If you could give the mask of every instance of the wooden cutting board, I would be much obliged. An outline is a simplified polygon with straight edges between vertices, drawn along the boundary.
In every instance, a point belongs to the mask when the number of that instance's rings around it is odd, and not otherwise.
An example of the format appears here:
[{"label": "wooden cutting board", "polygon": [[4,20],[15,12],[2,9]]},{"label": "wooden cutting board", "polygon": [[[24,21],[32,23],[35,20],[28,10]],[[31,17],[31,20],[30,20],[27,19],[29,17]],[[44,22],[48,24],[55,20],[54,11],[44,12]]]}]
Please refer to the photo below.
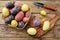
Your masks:
[{"label": "wooden cutting board", "polygon": [[[44,18],[41,20],[39,21],[41,21],[41,25],[36,27],[36,26],[33,25],[33,21],[38,18],[35,18],[35,17],[30,20],[30,27],[28,28],[32,28],[31,27],[36,29],[37,30],[37,34],[33,36],[36,37],[43,37],[41,36],[47,33],[47,32],[54,28],[54,26],[58,20],[59,18],[60,20],[60,15],[59,14],[57,15],[53,18]],[[50,28],[48,30],[44,31],[42,28],[44,21],[49,21],[50,23]]]}]

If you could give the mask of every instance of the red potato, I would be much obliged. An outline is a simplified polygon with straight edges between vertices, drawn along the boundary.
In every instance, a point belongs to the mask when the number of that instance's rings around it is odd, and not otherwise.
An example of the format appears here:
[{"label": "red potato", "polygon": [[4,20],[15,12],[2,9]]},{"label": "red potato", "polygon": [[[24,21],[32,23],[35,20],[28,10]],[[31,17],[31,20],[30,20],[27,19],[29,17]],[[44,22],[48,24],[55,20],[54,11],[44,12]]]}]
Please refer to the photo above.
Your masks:
[{"label": "red potato", "polygon": [[23,22],[28,22],[29,21],[29,17],[24,17],[23,20]]},{"label": "red potato", "polygon": [[17,1],[13,4],[16,6],[22,6],[23,4],[21,3],[23,2]]},{"label": "red potato", "polygon": [[28,17],[30,16],[30,11],[26,12],[25,16]]},{"label": "red potato", "polygon": [[21,10],[15,17],[15,20],[18,21],[22,20],[24,16],[24,14]]}]

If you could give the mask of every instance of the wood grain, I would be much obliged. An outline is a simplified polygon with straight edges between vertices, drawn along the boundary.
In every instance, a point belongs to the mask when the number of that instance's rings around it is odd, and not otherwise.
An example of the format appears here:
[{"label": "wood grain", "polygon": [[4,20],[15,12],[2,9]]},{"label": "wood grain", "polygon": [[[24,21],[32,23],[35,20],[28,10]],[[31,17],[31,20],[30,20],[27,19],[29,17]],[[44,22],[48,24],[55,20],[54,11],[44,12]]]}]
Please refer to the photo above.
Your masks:
[{"label": "wood grain", "polygon": [[[33,6],[33,2],[41,2],[45,4],[48,4],[54,7],[55,7],[60,10],[59,6],[60,8],[60,5],[58,1],[57,1],[53,3],[54,2],[43,1],[45,2],[41,1],[21,1],[24,3],[28,4],[31,9],[32,12],[39,13],[41,9],[42,11],[43,9],[47,11],[48,13],[50,11],[51,13],[51,11],[43,8],[39,8],[34,5]],[[0,1],[0,5],[1,9],[0,7],[1,10],[2,8],[5,6],[6,2],[9,2],[7,1]],[[0,13],[1,11],[0,9]],[[52,12],[53,12],[54,11],[52,11]]]},{"label": "wood grain", "polygon": [[28,38],[0,38],[0,40],[38,40],[40,39]]},{"label": "wood grain", "polygon": [[[2,25],[5,23],[2,21],[2,16],[1,12],[3,7],[5,6],[6,2],[9,2],[7,1],[0,1],[0,40],[58,40],[56,39],[60,40],[60,19],[56,22],[54,30],[53,28],[52,31],[49,32],[43,36],[41,37],[43,38],[34,38],[30,36],[27,34],[25,29],[23,30],[18,30],[10,27],[6,25]],[[58,1],[52,0],[50,1],[37,1],[39,2],[46,3],[44,4],[49,4],[57,8],[58,12],[54,12],[43,8],[39,8],[33,5],[32,3],[36,1],[21,1],[24,3],[28,4],[31,9],[33,17],[34,16],[35,16],[40,19],[45,18],[38,13],[42,10],[46,10],[48,13],[45,17],[51,18],[55,17],[56,13],[59,13],[60,11],[60,2]],[[12,0],[10,0],[10,1],[11,1]],[[53,1],[54,1],[54,2],[53,3]],[[28,27],[28,26],[27,25],[27,27]]]},{"label": "wood grain", "polygon": [[54,33],[56,37],[60,37],[60,31],[59,33],[60,29],[60,26],[55,26],[54,31],[55,29]]}]

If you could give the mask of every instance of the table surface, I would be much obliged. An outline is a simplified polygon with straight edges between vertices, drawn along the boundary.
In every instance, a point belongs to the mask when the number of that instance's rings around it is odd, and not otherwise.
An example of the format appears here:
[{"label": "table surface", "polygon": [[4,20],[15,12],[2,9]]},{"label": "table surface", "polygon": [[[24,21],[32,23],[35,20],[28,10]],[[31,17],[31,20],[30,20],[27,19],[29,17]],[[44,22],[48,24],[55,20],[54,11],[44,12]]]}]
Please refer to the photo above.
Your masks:
[{"label": "table surface", "polygon": [[[4,24],[4,21],[2,19],[2,13],[1,15],[2,8],[6,5],[4,4],[8,1],[0,1],[0,40],[60,40],[60,19],[57,21],[53,29],[40,38],[34,38],[30,36],[27,34],[25,29],[23,30],[18,30],[10,27]],[[54,16],[58,13],[57,12],[53,12],[53,11],[42,8],[39,8],[33,5],[34,4],[32,3],[36,1],[22,1],[24,3],[28,4],[31,9],[32,15],[32,16],[36,16],[38,18],[43,18],[43,16],[42,16],[38,13],[42,10],[46,10],[47,12],[47,13],[46,17],[51,18],[56,17]],[[40,2],[44,3],[50,5],[51,5],[57,8],[59,14],[60,8],[60,2],[58,1],[37,1]],[[27,28],[29,26],[28,24]]]}]

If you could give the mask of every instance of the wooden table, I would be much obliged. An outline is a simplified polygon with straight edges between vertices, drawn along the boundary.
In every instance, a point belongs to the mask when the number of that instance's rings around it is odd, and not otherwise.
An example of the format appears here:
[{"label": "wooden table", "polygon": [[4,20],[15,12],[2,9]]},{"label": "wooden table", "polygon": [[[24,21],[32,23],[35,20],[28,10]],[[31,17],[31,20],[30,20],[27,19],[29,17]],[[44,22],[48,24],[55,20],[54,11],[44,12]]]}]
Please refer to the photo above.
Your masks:
[{"label": "wooden table", "polygon": [[[14,29],[6,25],[4,25],[4,22],[2,20],[2,13],[1,15],[2,8],[6,5],[4,4],[8,1],[0,1],[0,40],[60,40],[60,20],[57,21],[53,29],[46,34],[40,38],[34,38],[30,36],[27,34],[25,28],[24,30],[20,30]],[[28,4],[30,7],[32,12],[32,16],[37,16],[35,17],[39,18],[37,17],[42,18],[44,17],[42,16],[38,13],[42,10],[45,10],[49,13],[45,16],[51,18],[55,17],[55,16],[57,12],[54,12],[43,8],[39,8],[33,5],[33,2],[35,1],[21,1],[24,3]],[[58,12],[60,12],[60,2],[58,1],[37,1],[40,2],[51,5],[57,8]],[[27,27],[28,27],[28,26],[27,25]]]}]

